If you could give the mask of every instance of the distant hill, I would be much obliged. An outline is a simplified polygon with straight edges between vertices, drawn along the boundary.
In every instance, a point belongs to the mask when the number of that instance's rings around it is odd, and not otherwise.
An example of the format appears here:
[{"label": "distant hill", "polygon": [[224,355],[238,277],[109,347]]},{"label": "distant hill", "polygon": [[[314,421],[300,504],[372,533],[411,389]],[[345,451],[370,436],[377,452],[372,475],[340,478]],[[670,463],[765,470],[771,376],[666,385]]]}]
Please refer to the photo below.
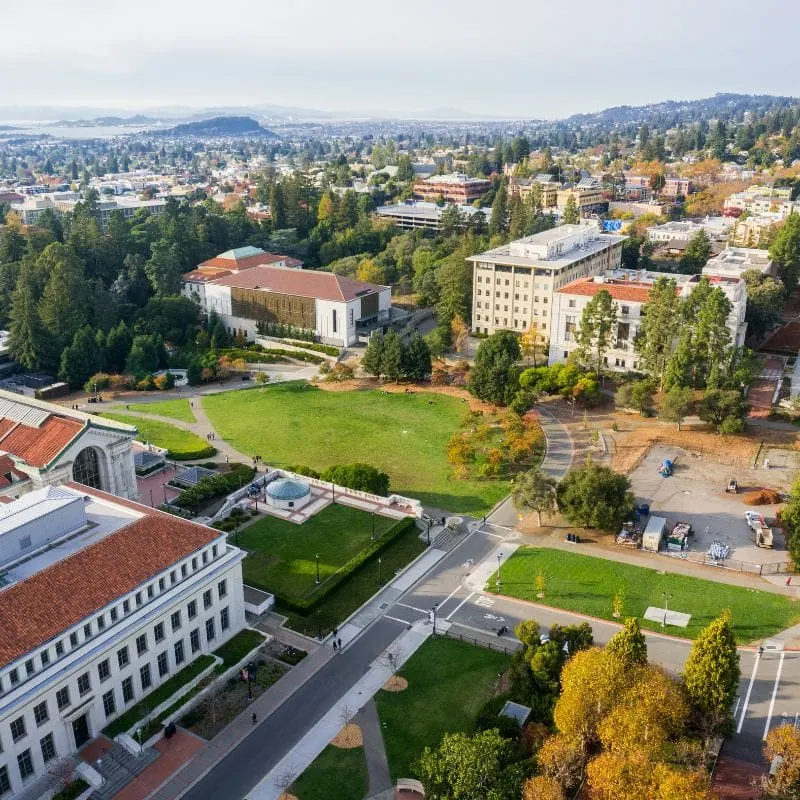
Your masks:
[{"label": "distant hill", "polygon": [[732,118],[747,111],[761,112],[800,104],[800,99],[793,97],[766,95],[752,95],[728,93],[719,93],[711,97],[688,101],[669,100],[641,106],[618,106],[591,113],[577,114],[562,121],[572,125],[597,125],[640,123],[654,121],[668,121],[672,124],[693,122],[701,119]]},{"label": "distant hill", "polygon": [[219,136],[254,135],[275,138],[276,134],[260,125],[256,120],[246,116],[220,116],[214,118],[181,124],[161,132],[166,135],[189,136]]},{"label": "distant hill", "polygon": [[130,116],[102,116],[91,119],[61,120],[52,123],[52,127],[108,127],[132,125],[148,125],[157,123],[156,119],[140,114]]}]

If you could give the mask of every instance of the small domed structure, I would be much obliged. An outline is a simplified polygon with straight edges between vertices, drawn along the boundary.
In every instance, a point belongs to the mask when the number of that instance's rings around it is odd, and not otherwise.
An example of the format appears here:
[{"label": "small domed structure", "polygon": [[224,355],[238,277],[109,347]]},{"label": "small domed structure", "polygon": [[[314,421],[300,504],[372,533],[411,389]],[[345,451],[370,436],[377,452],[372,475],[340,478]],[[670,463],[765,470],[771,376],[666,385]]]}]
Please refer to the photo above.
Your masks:
[{"label": "small domed structure", "polygon": [[292,478],[280,478],[269,483],[266,488],[267,503],[271,506],[283,509],[293,509],[303,507],[311,498],[311,492],[309,484]]}]

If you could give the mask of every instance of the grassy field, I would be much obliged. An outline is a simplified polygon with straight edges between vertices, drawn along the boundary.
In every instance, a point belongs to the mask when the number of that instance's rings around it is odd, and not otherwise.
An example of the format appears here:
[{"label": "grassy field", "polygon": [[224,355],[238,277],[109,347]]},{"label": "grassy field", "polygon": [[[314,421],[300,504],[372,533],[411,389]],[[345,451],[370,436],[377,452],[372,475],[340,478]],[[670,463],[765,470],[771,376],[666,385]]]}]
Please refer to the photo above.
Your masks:
[{"label": "grassy field", "polygon": [[103,412],[102,416],[132,425],[137,425],[139,432],[138,440],[147,441],[158,447],[162,447],[168,449],[168,458],[176,460],[197,460],[212,457],[217,453],[216,448],[212,446],[205,440],[188,431],[176,427],[167,423],[129,414],[113,412]]},{"label": "grassy field", "polygon": [[[422,552],[427,547],[418,537],[416,529],[412,529],[402,534],[380,554],[381,564],[374,558],[359,568],[341,585],[327,596],[317,609],[306,614],[301,614],[281,607],[279,601],[276,610],[288,618],[288,626],[301,633],[312,636],[317,636],[319,632],[326,634],[350,615],[372,596],[378,589],[380,585],[386,582]],[[378,572],[380,568],[381,584],[378,583]]]},{"label": "grassy field", "polygon": [[343,749],[329,745],[309,766],[294,783],[291,788],[291,793],[300,800],[363,800],[368,791],[368,776],[363,747]]},{"label": "grassy field", "polygon": [[445,732],[470,732],[480,707],[494,694],[499,674],[509,666],[510,657],[498,652],[449,639],[428,639],[409,660],[399,674],[408,680],[409,688],[399,693],[380,691],[375,698],[382,727],[392,779],[415,776],[412,766],[426,746],[436,747]]},{"label": "grassy field", "polygon": [[[536,601],[536,576],[541,572],[545,579],[545,597],[540,601],[547,605],[602,618],[613,620],[613,598],[618,591],[624,595],[622,616],[633,615],[639,617],[643,628],[661,630],[659,623],[641,619],[648,606],[664,607],[663,593],[670,595],[669,609],[692,615],[687,628],[669,627],[669,633],[693,639],[704,626],[726,609],[730,609],[734,623],[738,642],[742,644],[768,637],[800,621],[800,604],[787,597],[767,592],[619,563],[609,560],[541,548],[526,548],[517,551],[502,567],[501,594]],[[496,591],[496,574],[489,583],[489,590]]]},{"label": "grassy field", "polygon": [[[197,421],[187,399],[176,399],[158,402],[148,403],[133,403],[128,406],[129,410],[138,414],[150,414],[167,417],[188,423],[194,423]],[[126,407],[116,406],[114,410],[124,411]]]},{"label": "grassy field", "polygon": [[311,387],[305,383],[289,383],[267,388],[237,391],[204,396],[202,403],[218,433],[243,453],[259,452],[266,463],[278,466],[308,465],[320,471],[329,465],[362,461],[378,467],[390,475],[391,491],[418,498],[430,506],[474,514],[483,513],[509,492],[510,482],[496,479],[453,480],[445,452],[448,439],[461,425],[468,407],[460,399],[440,395],[414,394],[382,394],[378,391],[331,392]]},{"label": "grassy field", "polygon": [[[333,504],[314,515],[300,526],[274,517],[264,517],[238,533],[238,545],[249,552],[243,564],[243,575],[246,583],[292,599],[302,599],[315,589],[316,571],[315,554],[319,554],[319,574],[322,583],[348,561],[369,544],[373,529],[373,514],[346,506]],[[376,540],[395,524],[395,520],[374,515],[374,528]]]}]

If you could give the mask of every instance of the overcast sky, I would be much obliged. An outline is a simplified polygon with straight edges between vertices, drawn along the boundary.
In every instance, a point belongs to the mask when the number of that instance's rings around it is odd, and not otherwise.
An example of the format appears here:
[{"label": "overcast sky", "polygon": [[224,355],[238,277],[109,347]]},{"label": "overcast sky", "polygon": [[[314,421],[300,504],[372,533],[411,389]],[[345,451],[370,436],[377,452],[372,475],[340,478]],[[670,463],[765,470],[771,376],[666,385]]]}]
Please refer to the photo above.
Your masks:
[{"label": "overcast sky", "polygon": [[0,70],[3,75],[0,105],[85,105],[121,108],[184,105],[200,106],[267,103],[334,110],[411,111],[447,106],[478,114],[520,117],[555,117],[622,104],[703,97],[719,91],[800,95],[800,50],[795,43],[800,22],[800,4],[794,0],[523,0],[405,0],[396,3],[362,0],[79,0],[34,3],[0,0]]}]

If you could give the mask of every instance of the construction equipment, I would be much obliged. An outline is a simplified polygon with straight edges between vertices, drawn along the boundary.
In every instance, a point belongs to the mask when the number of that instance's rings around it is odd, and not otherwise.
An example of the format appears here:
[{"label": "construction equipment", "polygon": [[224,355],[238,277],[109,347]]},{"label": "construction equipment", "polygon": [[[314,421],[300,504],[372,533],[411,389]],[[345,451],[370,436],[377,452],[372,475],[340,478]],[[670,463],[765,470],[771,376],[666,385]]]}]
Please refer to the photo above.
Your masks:
[{"label": "construction equipment", "polygon": [[755,542],[756,546],[768,549],[773,548],[773,534],[772,529],[765,525],[757,524],[754,528]]},{"label": "construction equipment", "polygon": [[726,493],[730,493],[737,494],[738,492],[738,482],[734,479],[730,479],[728,482],[726,489],[725,488]]}]

